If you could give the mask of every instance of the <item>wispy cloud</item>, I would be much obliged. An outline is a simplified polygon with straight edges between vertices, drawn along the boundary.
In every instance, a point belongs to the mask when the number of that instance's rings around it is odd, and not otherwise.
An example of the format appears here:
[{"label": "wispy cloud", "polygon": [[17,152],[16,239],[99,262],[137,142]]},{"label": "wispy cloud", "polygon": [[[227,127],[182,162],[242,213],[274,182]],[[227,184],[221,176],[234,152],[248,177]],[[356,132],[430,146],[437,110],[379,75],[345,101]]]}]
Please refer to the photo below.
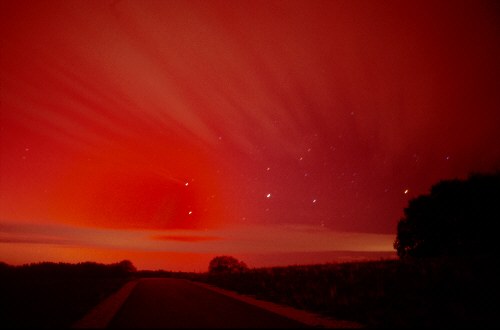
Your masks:
[{"label": "wispy cloud", "polygon": [[154,240],[165,241],[169,241],[190,242],[195,242],[214,241],[223,239],[221,237],[207,236],[193,236],[171,235],[156,235],[151,237]]},{"label": "wispy cloud", "polygon": [[45,244],[68,245],[72,245],[76,243],[74,240],[57,237],[48,237],[37,235],[33,236],[29,236],[9,235],[0,234],[0,243],[16,243],[39,244]]},{"label": "wispy cloud", "polygon": [[241,225],[229,226],[222,229],[205,231],[195,230],[116,230],[53,224],[48,225],[40,224],[16,224],[5,222],[0,222],[0,242],[13,243],[51,244],[123,249],[137,249],[143,251],[160,251],[202,253],[287,253],[330,251],[393,251],[394,235],[382,234],[347,232],[339,232],[318,226],[298,225]]}]

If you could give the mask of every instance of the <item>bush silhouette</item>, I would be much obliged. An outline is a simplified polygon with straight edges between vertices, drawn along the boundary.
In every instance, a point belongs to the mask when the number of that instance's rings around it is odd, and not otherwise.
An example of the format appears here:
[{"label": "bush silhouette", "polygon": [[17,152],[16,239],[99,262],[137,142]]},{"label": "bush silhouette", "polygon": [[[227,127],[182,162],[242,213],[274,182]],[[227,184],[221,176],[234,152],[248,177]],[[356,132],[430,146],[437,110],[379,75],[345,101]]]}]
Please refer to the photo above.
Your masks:
[{"label": "bush silhouette", "polygon": [[130,260],[122,260],[121,262],[114,264],[111,265],[111,267],[115,268],[117,273],[127,274],[134,273],[138,270],[136,268]]},{"label": "bush silhouette", "polygon": [[430,194],[419,196],[409,201],[408,207],[403,210],[405,215],[398,224],[397,235],[394,247],[400,257],[469,256],[476,255],[496,255],[498,251],[496,224],[500,218],[500,172],[493,174],[472,174],[467,180],[448,180],[442,181],[432,186]]},{"label": "bush silhouette", "polygon": [[242,272],[248,270],[247,265],[243,262],[231,256],[217,256],[210,261],[209,266],[209,273],[229,273]]}]

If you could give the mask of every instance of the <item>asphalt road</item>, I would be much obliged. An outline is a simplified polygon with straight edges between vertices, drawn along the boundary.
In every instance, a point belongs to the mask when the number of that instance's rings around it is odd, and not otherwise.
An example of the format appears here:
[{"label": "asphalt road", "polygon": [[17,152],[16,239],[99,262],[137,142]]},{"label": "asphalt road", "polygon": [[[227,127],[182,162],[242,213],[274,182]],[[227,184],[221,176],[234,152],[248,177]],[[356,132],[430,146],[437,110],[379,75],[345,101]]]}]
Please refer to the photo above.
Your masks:
[{"label": "asphalt road", "polygon": [[141,279],[108,326],[112,328],[292,328],[307,327],[303,324],[298,322],[205,288],[196,285],[186,280],[165,278]]}]

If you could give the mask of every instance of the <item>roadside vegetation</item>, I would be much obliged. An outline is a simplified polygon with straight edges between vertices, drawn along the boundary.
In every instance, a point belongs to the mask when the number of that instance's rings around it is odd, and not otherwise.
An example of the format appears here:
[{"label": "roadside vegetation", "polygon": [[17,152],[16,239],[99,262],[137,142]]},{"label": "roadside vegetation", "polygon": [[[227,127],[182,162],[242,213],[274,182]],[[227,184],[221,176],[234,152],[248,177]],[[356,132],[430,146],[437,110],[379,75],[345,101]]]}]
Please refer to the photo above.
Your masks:
[{"label": "roadside vegetation", "polygon": [[491,326],[496,323],[496,301],[498,297],[498,261],[478,258],[460,259],[446,257],[421,260],[387,260],[332,264],[252,269],[242,272],[208,273],[192,276],[192,280],[197,280],[240,293],[314,312],[339,319],[357,321],[369,327],[470,327]]},{"label": "roadside vegetation", "polygon": [[0,262],[0,327],[5,328],[67,328],[83,316],[103,299],[118,289],[130,280],[135,268],[130,261],[125,261],[108,265],[89,262],[75,264],[43,262],[20,266],[12,266]]}]

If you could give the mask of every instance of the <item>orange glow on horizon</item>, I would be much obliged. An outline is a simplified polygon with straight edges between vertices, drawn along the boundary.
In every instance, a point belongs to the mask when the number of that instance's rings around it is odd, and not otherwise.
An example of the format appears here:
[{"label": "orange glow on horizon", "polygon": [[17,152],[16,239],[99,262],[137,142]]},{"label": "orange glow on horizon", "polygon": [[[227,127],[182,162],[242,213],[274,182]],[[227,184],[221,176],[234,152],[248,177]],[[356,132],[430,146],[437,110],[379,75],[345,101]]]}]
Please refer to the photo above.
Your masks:
[{"label": "orange glow on horizon", "polygon": [[438,180],[500,169],[500,121],[499,110],[500,42],[498,12],[489,1],[449,3],[382,1],[149,1],[63,1],[6,1],[0,1],[0,259],[27,262],[45,257],[52,261],[91,260],[106,262],[129,258],[140,267],[154,268],[155,262],[168,268],[167,258],[183,270],[199,266],[216,253],[264,258],[265,254],[296,254],[298,260],[328,260],[330,251],[390,252],[398,223],[409,198],[425,193]]}]

